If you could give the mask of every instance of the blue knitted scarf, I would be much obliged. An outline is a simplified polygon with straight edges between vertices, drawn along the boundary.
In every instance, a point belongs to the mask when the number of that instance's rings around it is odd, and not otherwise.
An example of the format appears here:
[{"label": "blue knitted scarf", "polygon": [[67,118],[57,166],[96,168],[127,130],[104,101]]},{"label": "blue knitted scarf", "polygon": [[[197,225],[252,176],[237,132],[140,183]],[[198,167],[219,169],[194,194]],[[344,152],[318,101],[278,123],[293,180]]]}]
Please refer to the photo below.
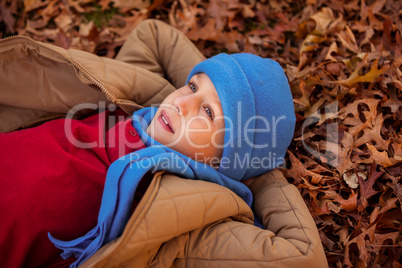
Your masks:
[{"label": "blue knitted scarf", "polygon": [[131,208],[138,183],[147,172],[165,170],[176,174],[185,178],[212,182],[221,185],[230,189],[245,200],[246,203],[251,206],[252,200],[252,193],[244,184],[238,181],[231,179],[217,170],[206,164],[195,161],[186,156],[159,143],[146,134],[146,130],[156,112],[157,107],[141,109],[133,114],[133,126],[147,147],[122,157],[111,164],[107,173],[106,180],[99,213],[97,225],[85,235],[76,239],[69,241],[62,241],[55,238],[48,234],[50,240],[58,248],[63,250],[61,256],[65,259],[73,255],[78,259],[69,267],[77,267],[91,256],[104,245],[115,239],[121,235],[131,215]]}]

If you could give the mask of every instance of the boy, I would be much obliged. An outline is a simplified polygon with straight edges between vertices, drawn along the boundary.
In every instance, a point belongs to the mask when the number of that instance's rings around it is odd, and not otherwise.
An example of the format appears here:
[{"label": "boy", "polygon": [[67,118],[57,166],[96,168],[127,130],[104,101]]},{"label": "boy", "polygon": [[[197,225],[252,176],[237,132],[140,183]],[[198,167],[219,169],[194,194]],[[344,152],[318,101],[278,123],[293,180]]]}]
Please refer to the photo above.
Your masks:
[{"label": "boy", "polygon": [[[150,108],[134,112],[133,125],[146,147],[116,161],[109,167],[97,226],[84,236],[70,242],[52,240],[59,248],[63,249],[65,259],[74,253],[79,258],[74,265],[84,261],[102,246],[120,235],[129,217],[136,187],[143,176],[150,170],[165,170],[188,178],[215,182],[230,189],[239,195],[251,206],[252,202],[252,194],[241,181],[260,175],[274,168],[270,163],[282,164],[284,155],[293,135],[295,120],[292,98],[285,74],[279,64],[271,60],[245,53],[233,55],[220,54],[196,65],[190,73],[187,84],[169,95],[157,110]],[[212,164],[217,165],[217,169],[207,166]],[[263,162],[267,156],[274,159]],[[219,163],[212,163],[213,159],[218,159]]]},{"label": "boy", "polygon": [[[175,159],[176,155],[180,161],[179,166],[166,165],[166,169],[172,172],[182,174],[186,177],[208,180],[223,185],[235,192],[251,206],[251,193],[240,181],[260,174],[275,167],[272,162],[280,164],[293,133],[294,119],[291,97],[283,72],[278,65],[273,65],[255,56],[242,54],[233,56],[221,55],[201,63],[191,71],[187,85],[168,96],[156,112],[151,109],[138,111],[133,118],[133,125],[145,146],[137,146],[134,153],[115,161],[111,159],[109,152],[93,150],[89,153],[107,164],[113,163],[109,169],[103,198],[108,198],[114,193],[118,194],[117,204],[122,200],[119,194],[125,187],[109,193],[108,181],[114,182],[135,176],[137,184],[146,172],[150,171],[150,167],[144,168],[144,159],[155,159],[155,155]],[[101,230],[101,234],[106,233],[107,239],[100,242],[100,246],[119,236],[127,221],[123,221],[115,230],[115,224],[108,225],[106,230],[101,227],[91,234],[92,238],[84,241],[86,245],[98,237]],[[86,139],[87,127],[99,128],[97,118],[92,117],[83,121],[85,125],[77,128],[81,138]],[[107,221],[119,221],[123,218],[128,219],[130,209],[126,207],[123,212],[118,208],[107,211],[120,213],[123,217],[107,217]],[[277,161],[256,163],[256,161],[267,155],[267,147]],[[98,220],[98,227],[102,218],[102,207],[112,204],[102,201],[100,216]],[[215,167],[208,169],[206,165],[198,164],[191,159],[201,161]],[[118,124],[124,124],[129,133],[134,133],[125,120]],[[279,105],[272,99],[285,96]],[[273,91],[269,92],[264,84],[267,80]],[[110,135],[118,135],[112,127]],[[276,137],[276,131],[281,131],[281,135]],[[115,235],[109,235],[110,227]],[[82,261],[95,252],[90,252]],[[90,162],[86,156],[84,162]],[[185,124],[180,124],[182,117]],[[219,159],[219,164],[212,160]],[[140,164],[133,168],[133,163]],[[56,237],[55,231],[49,230]],[[137,189],[135,183],[133,190]],[[170,145],[165,147],[160,144]]]}]

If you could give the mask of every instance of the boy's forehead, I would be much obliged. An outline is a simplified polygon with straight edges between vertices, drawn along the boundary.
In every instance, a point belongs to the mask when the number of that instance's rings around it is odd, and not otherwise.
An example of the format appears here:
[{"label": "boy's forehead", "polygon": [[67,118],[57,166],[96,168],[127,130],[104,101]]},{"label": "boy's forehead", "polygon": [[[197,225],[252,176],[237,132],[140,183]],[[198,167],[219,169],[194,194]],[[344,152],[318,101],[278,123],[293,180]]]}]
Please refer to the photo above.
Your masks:
[{"label": "boy's forehead", "polygon": [[198,80],[200,80],[200,82],[203,82],[205,80],[210,80],[212,84],[213,84],[208,75],[202,72],[196,74],[194,76],[192,76]]},{"label": "boy's forehead", "polygon": [[212,81],[207,74],[203,73],[197,73],[195,76],[195,78],[199,81],[197,82],[205,87],[205,89],[206,89],[210,91],[210,93],[217,97],[219,101],[219,96],[217,91]]}]

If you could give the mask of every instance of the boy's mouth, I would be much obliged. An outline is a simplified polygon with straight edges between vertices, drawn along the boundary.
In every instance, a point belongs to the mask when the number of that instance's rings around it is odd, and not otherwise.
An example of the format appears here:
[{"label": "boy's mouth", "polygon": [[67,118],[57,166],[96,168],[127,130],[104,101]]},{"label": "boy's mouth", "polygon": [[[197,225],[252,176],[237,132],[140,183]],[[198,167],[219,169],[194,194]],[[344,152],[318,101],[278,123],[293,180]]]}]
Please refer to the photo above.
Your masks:
[{"label": "boy's mouth", "polygon": [[169,132],[174,133],[174,132],[171,126],[170,119],[164,110],[163,110],[158,118],[158,120],[164,129]]}]

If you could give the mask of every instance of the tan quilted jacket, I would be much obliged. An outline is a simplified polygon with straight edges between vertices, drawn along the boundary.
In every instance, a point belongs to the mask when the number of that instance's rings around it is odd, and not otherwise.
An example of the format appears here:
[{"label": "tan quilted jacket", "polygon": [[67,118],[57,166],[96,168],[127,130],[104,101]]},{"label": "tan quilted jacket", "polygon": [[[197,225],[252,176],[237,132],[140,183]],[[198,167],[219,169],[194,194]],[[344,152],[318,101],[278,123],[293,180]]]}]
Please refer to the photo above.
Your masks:
[{"label": "tan quilted jacket", "polygon": [[[275,170],[257,178],[250,186],[254,196],[255,212],[265,226],[264,230],[254,226],[252,210],[238,196],[228,189],[213,183],[183,179],[163,172],[155,174],[150,186],[129,221],[121,237],[106,245],[81,266],[86,267],[310,267],[326,267],[327,263],[316,226],[297,189],[287,182],[280,171]],[[10,131],[28,127],[56,118],[64,117],[73,108],[83,103],[114,103],[130,114],[136,109],[155,103],[159,103],[171,92],[185,83],[187,75],[193,66],[205,58],[183,34],[160,22],[150,20],[137,27],[114,60],[103,58],[81,51],[64,49],[54,46],[37,42],[25,37],[15,37],[0,41],[0,131]],[[83,116],[90,111],[82,110]]]}]

